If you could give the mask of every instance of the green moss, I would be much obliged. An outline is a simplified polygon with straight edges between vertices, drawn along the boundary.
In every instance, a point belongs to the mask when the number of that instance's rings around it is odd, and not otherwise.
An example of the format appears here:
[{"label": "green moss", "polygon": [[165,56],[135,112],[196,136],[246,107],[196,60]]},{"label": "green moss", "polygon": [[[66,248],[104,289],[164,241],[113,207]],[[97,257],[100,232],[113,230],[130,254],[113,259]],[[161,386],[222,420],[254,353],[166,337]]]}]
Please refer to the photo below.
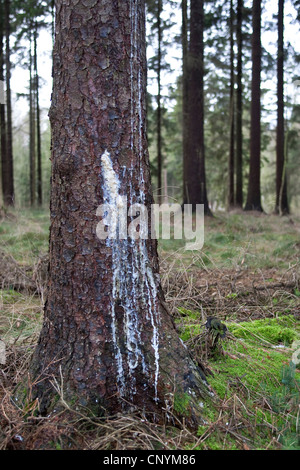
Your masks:
[{"label": "green moss", "polygon": [[277,351],[267,351],[247,344],[247,353],[245,357],[238,354],[245,354],[245,350],[241,346],[236,347],[233,355],[217,362],[215,367],[217,367],[217,372],[210,380],[210,384],[219,396],[224,399],[228,392],[240,388],[244,392],[246,389],[267,394],[272,394],[274,386],[279,386],[279,372],[282,365],[286,359],[286,355],[282,354]]},{"label": "green moss", "polygon": [[191,399],[188,393],[175,393],[174,398],[174,409],[178,414],[183,416],[187,416],[190,414],[189,407],[189,406]]},{"label": "green moss", "polygon": [[288,345],[290,345],[297,337],[296,325],[294,317],[291,315],[286,315],[281,317],[256,320],[251,322],[243,322],[236,324],[232,324],[228,327],[233,335],[238,338],[249,339],[264,340],[275,345],[282,343]]},{"label": "green moss", "polygon": [[[282,343],[289,345],[299,336],[299,325],[293,315],[284,315],[278,314],[276,318],[266,318],[259,320],[237,323],[225,322],[233,339],[225,338],[222,342],[223,355],[217,355],[209,361],[208,365],[214,376],[208,376],[209,383],[215,395],[215,403],[210,404],[204,401],[203,412],[204,423],[198,428],[199,444],[196,449],[241,449],[246,442],[247,447],[265,449],[276,448],[276,444],[272,447],[274,431],[280,436],[279,440],[283,448],[296,449],[299,445],[296,430],[297,426],[296,419],[299,402],[299,386],[300,375],[290,361],[292,352],[290,348],[283,347]],[[204,328],[199,312],[186,309],[180,310],[184,316],[180,319],[181,337],[185,340],[202,332]],[[233,417],[241,424],[241,428],[235,428]],[[238,441],[233,435],[238,435]],[[180,408],[185,409],[186,404]]]},{"label": "green moss", "polygon": [[187,309],[183,308],[179,308],[178,310],[181,315],[180,319],[176,319],[175,321],[177,324],[181,338],[184,342],[189,340],[192,337],[200,333],[202,327],[201,326],[202,321],[200,312]]},{"label": "green moss", "polygon": [[188,321],[193,320],[199,320],[200,316],[200,313],[197,311],[190,310],[185,308],[178,308],[179,313],[181,313],[182,317]]}]

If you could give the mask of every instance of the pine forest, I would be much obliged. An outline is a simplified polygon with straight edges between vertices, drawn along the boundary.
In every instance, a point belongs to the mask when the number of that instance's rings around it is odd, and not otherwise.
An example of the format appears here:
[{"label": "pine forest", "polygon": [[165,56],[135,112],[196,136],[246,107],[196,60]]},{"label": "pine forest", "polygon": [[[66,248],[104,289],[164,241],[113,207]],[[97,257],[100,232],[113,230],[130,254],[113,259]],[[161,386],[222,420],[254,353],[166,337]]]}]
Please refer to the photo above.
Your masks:
[{"label": "pine forest", "polygon": [[200,450],[300,450],[300,0],[0,0],[0,450],[93,450],[97,465],[198,465],[201,461]]}]

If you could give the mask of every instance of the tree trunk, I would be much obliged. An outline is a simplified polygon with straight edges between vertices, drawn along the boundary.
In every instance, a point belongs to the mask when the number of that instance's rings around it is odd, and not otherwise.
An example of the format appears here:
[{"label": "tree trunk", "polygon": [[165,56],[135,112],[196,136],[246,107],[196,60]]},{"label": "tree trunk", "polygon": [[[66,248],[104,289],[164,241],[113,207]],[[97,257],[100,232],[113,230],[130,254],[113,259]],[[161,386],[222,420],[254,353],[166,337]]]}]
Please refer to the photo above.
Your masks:
[{"label": "tree trunk", "polygon": [[161,83],[162,53],[161,49],[162,45],[162,27],[161,23],[162,5],[162,0],[158,0],[157,11],[157,31],[158,37],[157,76],[157,85],[158,89],[157,100],[157,157],[158,179],[158,201],[161,202],[163,198],[162,193],[163,189],[162,188],[162,133],[162,118],[161,95]]},{"label": "tree trunk", "polygon": [[188,103],[188,17],[187,0],[182,0],[182,135],[183,143],[182,141],[183,163],[183,200],[186,204],[189,201],[187,189],[188,161],[188,114],[189,110]]},{"label": "tree trunk", "polygon": [[55,33],[55,0],[51,0],[51,31],[52,45],[54,49]]},{"label": "tree trunk", "polygon": [[237,49],[238,47],[237,56],[237,87],[236,100],[237,98],[236,107],[236,185],[235,204],[238,208],[243,206],[243,164],[242,166],[243,158],[243,142],[242,119],[242,98],[243,94],[242,85],[242,65],[243,57],[242,52],[243,48],[242,29],[243,7],[243,0],[238,0],[237,13]]},{"label": "tree trunk", "polygon": [[[1,178],[2,188],[3,202],[10,198],[9,193],[9,188],[7,188],[8,176],[7,160],[6,145],[6,127],[5,104],[0,102],[0,116],[1,148]],[[3,5],[1,1],[0,6],[1,10],[0,11],[0,79],[4,86],[4,53],[3,49],[4,45],[4,32],[3,9]]]},{"label": "tree trunk", "polygon": [[35,91],[33,71],[32,48],[32,37],[30,31],[30,39],[29,62],[29,160],[30,182],[30,202],[31,206],[34,206],[36,201],[36,151],[35,138],[36,134],[35,127]]},{"label": "tree trunk", "polygon": [[39,93],[39,80],[37,58],[37,24],[35,24],[34,35],[34,81],[35,99],[36,121],[36,126],[37,148],[36,147],[37,155],[37,195],[38,205],[41,206],[42,204],[42,166],[41,143],[41,139],[40,116]]},{"label": "tree trunk", "polygon": [[251,210],[262,211],[261,201],[260,180],[260,163],[261,141],[261,77],[261,0],[253,0],[253,8],[252,12],[253,18],[252,49],[252,83],[251,114],[251,124],[250,147],[250,165],[248,191],[247,200],[245,210]]},{"label": "tree trunk", "polygon": [[204,22],[204,9],[203,0],[191,0],[190,37],[190,44],[188,60],[189,93],[188,138],[188,157],[186,167],[186,179],[185,183],[186,189],[186,198],[184,202],[191,204],[194,210],[197,204],[204,204],[204,214],[211,215],[208,203],[206,186],[205,163],[204,126],[204,78],[203,32]]},{"label": "tree trunk", "polygon": [[234,193],[234,173],[235,151],[235,105],[234,92],[235,84],[234,61],[234,17],[233,0],[231,0],[230,5],[230,143],[229,148],[228,171],[228,196],[227,205],[229,210],[233,208],[235,200]]},{"label": "tree trunk", "polygon": [[103,0],[99,2],[82,0],[75,3],[59,0],[56,4],[56,38],[54,52],[54,84],[50,117],[52,132],[52,158],[51,215],[49,281],[42,331],[31,365],[32,397],[38,398],[41,414],[47,414],[58,396],[53,385],[63,390],[65,401],[87,407],[99,415],[131,410],[136,407],[162,415],[177,394],[188,397],[188,420],[199,413],[199,397],[205,395],[207,388],[201,368],[195,366],[177,334],[170,316],[164,306],[158,271],[157,242],[151,239],[119,238],[103,240],[97,237],[99,206],[104,203],[128,209],[121,196],[126,197],[129,207],[136,203],[145,205],[149,214],[152,197],[145,124],[146,90],[145,1],[125,0],[118,2]]},{"label": "tree trunk", "polygon": [[166,167],[163,171],[163,196],[162,201],[164,204],[168,204],[169,200],[168,195],[168,173]]},{"label": "tree trunk", "polygon": [[276,151],[276,206],[275,211],[280,214],[289,214],[289,209],[287,191],[286,159],[285,150],[284,107],[284,0],[278,0],[278,47],[277,70],[277,118]]},{"label": "tree trunk", "polygon": [[5,62],[6,66],[6,109],[7,113],[6,128],[6,157],[4,170],[5,185],[3,188],[4,204],[10,206],[14,206],[14,180],[13,163],[12,118],[11,96],[10,79],[11,75],[10,52],[10,0],[5,0],[4,4],[6,39],[6,58]]}]

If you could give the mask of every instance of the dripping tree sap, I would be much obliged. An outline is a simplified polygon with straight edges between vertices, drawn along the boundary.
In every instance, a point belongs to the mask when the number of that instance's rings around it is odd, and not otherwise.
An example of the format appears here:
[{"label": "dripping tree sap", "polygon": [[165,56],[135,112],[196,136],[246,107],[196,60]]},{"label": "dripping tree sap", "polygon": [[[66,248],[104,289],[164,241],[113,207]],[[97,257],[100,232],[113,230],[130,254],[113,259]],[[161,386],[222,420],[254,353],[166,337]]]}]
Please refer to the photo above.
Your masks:
[{"label": "dripping tree sap", "polygon": [[43,326],[30,368],[30,398],[37,400],[41,414],[48,413],[62,396],[72,406],[84,406],[98,415],[129,411],[138,408],[160,415],[174,404],[174,395],[183,396],[187,405],[183,411],[186,420],[195,421],[200,408],[199,403],[207,392],[205,377],[200,367],[195,365],[176,332],[171,317],[165,308],[160,284],[156,240],[148,239],[99,240],[96,233],[98,206],[106,203],[118,205],[124,196],[130,205],[141,204],[149,208],[153,201],[151,187],[145,125],[146,87],[145,7],[144,1],[80,0],[76,2],[57,0],[56,5],[56,30],[54,52],[54,77],[52,103],[50,113],[52,133],[52,169],[49,279]]}]

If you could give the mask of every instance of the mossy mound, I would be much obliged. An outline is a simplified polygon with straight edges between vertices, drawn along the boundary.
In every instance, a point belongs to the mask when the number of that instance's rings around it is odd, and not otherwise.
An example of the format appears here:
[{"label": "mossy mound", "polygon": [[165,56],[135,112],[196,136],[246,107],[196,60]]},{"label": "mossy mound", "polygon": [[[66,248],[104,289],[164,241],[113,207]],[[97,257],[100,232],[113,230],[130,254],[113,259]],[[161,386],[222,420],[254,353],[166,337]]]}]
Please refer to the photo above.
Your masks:
[{"label": "mossy mound", "polygon": [[282,315],[275,318],[266,318],[258,320],[238,323],[226,322],[229,334],[221,341],[218,353],[208,358],[204,355],[199,357],[199,350],[195,345],[205,329],[199,313],[185,310],[184,315],[180,322],[181,337],[186,340],[196,361],[202,360],[212,373],[207,379],[215,395],[215,400],[213,404],[203,401],[203,415],[207,422],[198,428],[199,444],[196,449],[283,449],[300,449],[299,423],[297,415],[299,404],[300,372],[291,360],[293,352],[292,343],[296,344],[299,337],[299,325],[292,315]]},{"label": "mossy mound", "polygon": [[275,345],[281,344],[286,345],[291,345],[298,335],[297,330],[297,323],[292,315],[286,315],[282,316],[279,316],[275,318],[267,318],[246,322],[231,324],[229,328],[232,334],[237,338],[241,338],[250,340],[263,340]]}]

